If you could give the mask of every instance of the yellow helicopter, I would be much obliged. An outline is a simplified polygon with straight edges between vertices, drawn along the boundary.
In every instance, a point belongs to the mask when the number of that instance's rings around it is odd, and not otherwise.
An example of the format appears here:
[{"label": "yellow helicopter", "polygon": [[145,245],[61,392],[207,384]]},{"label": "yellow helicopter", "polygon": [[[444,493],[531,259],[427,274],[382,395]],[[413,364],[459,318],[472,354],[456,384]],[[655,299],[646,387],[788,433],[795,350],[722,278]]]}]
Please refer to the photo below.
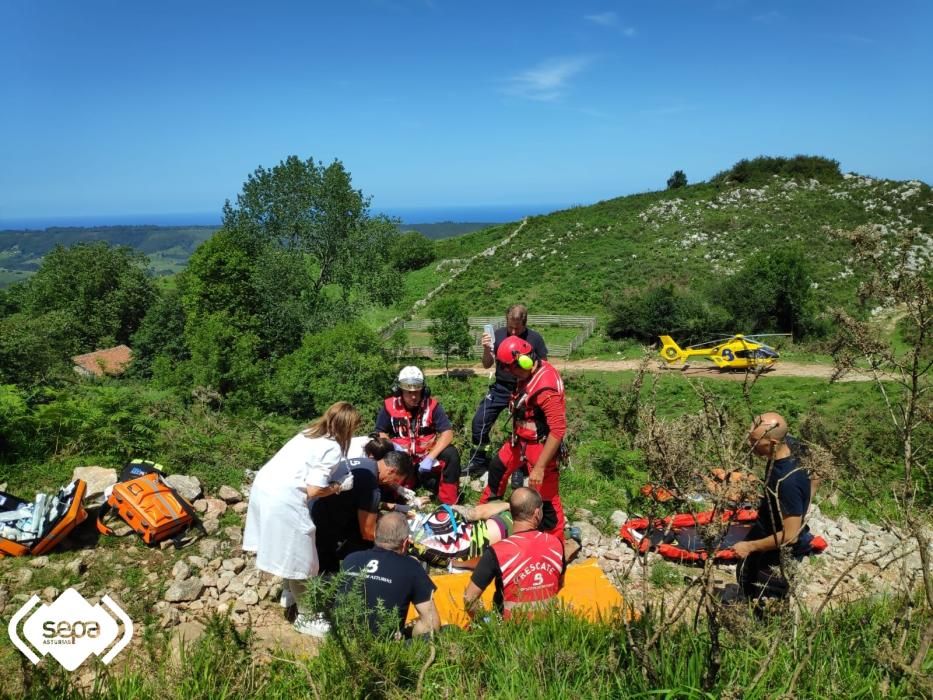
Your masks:
[{"label": "yellow helicopter", "polygon": [[746,335],[736,334],[681,349],[670,336],[662,335],[660,339],[662,344],[661,355],[669,364],[680,361],[687,362],[690,358],[697,357],[709,358],[720,370],[744,370],[765,371],[773,366],[779,355],[773,348],[757,340],[759,338],[774,336],[788,336],[792,334],[770,334]]}]

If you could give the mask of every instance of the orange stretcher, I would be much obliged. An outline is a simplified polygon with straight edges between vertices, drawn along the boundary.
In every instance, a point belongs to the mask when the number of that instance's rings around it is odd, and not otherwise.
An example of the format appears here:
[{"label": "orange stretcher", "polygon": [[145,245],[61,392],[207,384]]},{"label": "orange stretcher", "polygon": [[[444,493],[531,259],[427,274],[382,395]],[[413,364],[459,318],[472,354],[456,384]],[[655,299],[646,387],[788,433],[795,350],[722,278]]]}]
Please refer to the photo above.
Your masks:
[{"label": "orange stretcher", "polygon": [[[624,600],[599,566],[596,559],[590,559],[568,567],[564,577],[564,585],[557,597],[575,615],[594,621],[608,618],[624,607]],[[464,610],[463,599],[464,592],[470,580],[471,572],[454,574],[442,574],[430,577],[437,587],[434,598],[442,625],[451,624],[466,628],[470,620]],[[495,585],[491,585],[483,593],[482,600],[486,609],[491,609]],[[418,617],[414,606],[409,606],[408,622]]]},{"label": "orange stretcher", "polygon": [[[58,493],[59,507],[51,520],[43,523],[41,531],[37,532],[34,538],[18,541],[0,536],[0,559],[7,556],[40,555],[52,550],[79,524],[88,517],[82,503],[86,490],[86,483],[79,479]],[[28,503],[10,494],[0,492],[0,511],[11,512]]]}]

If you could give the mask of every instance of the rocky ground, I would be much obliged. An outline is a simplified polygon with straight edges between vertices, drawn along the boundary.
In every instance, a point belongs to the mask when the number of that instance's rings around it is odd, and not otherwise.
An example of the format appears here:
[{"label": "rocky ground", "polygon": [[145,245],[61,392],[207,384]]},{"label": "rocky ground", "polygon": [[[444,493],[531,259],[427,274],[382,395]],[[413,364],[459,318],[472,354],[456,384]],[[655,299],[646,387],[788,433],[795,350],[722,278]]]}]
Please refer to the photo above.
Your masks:
[{"label": "rocky ground", "polygon": [[[179,547],[170,541],[148,548],[132,533],[126,538],[98,536],[91,517],[73,533],[64,547],[49,555],[0,561],[0,612],[6,620],[35,593],[48,604],[68,587],[76,587],[93,605],[108,594],[127,612],[138,627],[133,643],[144,644],[144,638],[155,636],[170,644],[175,655],[182,640],[193,641],[203,633],[206,621],[215,613],[229,616],[237,627],[253,629],[260,654],[281,648],[297,654],[313,653],[316,640],[297,634],[285,620],[278,602],[283,582],[255,569],[253,556],[241,550],[243,518],[247,507],[248,485],[222,487],[214,494],[206,496],[196,478],[174,475],[168,480],[199,511],[205,532]],[[922,567],[915,542],[898,533],[870,523],[828,518],[814,504],[808,519],[812,531],[830,542],[827,552],[805,559],[798,570],[798,590],[807,607],[817,608],[828,595],[833,602],[895,591],[916,584]],[[698,575],[702,569],[668,563],[652,552],[640,559],[618,536],[619,527],[629,516],[616,510],[609,523],[585,508],[577,508],[570,516],[581,535],[582,547],[576,561],[594,557],[625,598],[636,607],[650,599],[677,595],[686,581]],[[102,502],[104,489],[116,481],[116,471],[91,467],[77,470],[75,476],[89,482],[87,503],[90,508]],[[734,582],[734,566],[721,566],[716,568],[717,585],[726,591]],[[483,483],[473,480],[468,487],[479,490]]]}]

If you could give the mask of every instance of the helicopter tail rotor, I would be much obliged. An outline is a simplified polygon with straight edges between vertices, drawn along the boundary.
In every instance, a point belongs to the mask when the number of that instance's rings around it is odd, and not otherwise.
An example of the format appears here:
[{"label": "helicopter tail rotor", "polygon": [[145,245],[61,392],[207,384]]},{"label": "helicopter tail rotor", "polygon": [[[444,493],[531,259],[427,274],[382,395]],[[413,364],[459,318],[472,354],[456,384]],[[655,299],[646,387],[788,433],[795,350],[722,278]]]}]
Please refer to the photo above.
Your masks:
[{"label": "helicopter tail rotor", "polygon": [[662,335],[660,338],[662,345],[662,347],[660,352],[663,359],[669,363],[672,363],[677,361],[686,359],[686,355],[684,352],[670,336]]}]

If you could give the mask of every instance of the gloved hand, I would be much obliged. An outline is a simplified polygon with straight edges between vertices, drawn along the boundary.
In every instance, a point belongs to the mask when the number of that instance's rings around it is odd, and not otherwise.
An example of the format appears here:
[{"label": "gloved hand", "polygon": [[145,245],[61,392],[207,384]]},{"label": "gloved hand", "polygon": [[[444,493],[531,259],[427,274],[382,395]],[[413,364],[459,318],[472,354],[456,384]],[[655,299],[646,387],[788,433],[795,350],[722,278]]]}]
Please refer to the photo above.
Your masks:
[{"label": "gloved hand", "polygon": [[354,485],[354,478],[352,473],[347,475],[339,485],[339,492],[344,492],[348,491],[352,489]]},{"label": "gloved hand", "polygon": [[437,461],[434,457],[426,456],[421,460],[419,467],[419,472],[423,473],[432,471],[437,463]]}]

